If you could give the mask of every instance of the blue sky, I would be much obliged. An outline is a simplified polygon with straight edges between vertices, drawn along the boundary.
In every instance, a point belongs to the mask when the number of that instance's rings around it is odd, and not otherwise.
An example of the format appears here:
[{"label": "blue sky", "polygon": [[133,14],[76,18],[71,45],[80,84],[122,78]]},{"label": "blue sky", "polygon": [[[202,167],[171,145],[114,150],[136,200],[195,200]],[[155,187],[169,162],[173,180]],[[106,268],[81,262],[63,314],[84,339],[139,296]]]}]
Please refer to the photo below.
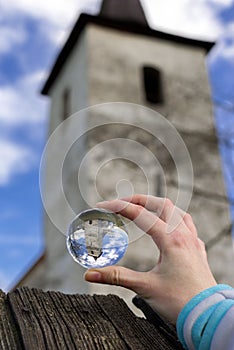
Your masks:
[{"label": "blue sky", "polygon": [[[38,169],[41,155],[46,138],[48,118],[49,101],[44,97],[40,95],[40,89],[47,76],[53,62],[77,17],[81,10],[95,13],[100,5],[100,0],[67,0],[55,1],[42,0],[38,2],[30,0],[9,0],[0,5],[0,31],[1,35],[0,46],[0,201],[1,208],[0,215],[0,289],[9,290],[28,268],[41,255],[43,248],[43,232],[42,211],[38,180]],[[217,44],[208,57],[208,65],[213,97],[216,103],[216,115],[219,133],[222,140],[221,149],[224,159],[229,159],[225,169],[230,198],[234,182],[234,176],[231,171],[234,167],[234,154],[230,152],[230,144],[234,142],[234,128],[233,124],[234,106],[234,77],[234,48],[234,2],[230,0],[141,0],[151,26],[158,29],[188,36],[210,40],[218,40]],[[231,138],[227,141],[226,138],[227,133]]]}]

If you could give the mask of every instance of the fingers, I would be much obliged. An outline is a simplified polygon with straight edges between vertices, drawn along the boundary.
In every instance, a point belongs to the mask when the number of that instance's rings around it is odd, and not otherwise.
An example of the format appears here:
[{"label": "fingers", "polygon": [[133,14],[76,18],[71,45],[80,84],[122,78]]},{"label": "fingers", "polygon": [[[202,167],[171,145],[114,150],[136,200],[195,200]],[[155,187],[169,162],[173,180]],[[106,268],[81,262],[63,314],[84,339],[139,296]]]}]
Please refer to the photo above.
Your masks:
[{"label": "fingers", "polygon": [[[156,234],[155,229],[160,233],[170,233],[177,229],[184,233],[194,233],[196,236],[196,229],[190,216],[180,209],[173,205],[173,204],[169,199],[143,195],[133,195],[133,196],[124,198],[121,200],[108,201],[99,203],[98,206],[117,212],[135,222],[140,228],[151,235],[157,244],[159,244]],[[166,226],[162,224],[166,222]],[[156,213],[155,216],[152,212]],[[158,227],[155,227],[156,223]]]},{"label": "fingers", "polygon": [[181,209],[175,206],[172,201],[167,198],[156,197],[149,195],[141,195],[137,194],[130,197],[123,198],[124,201],[134,203],[132,204],[140,205],[151,211],[156,212],[157,216],[161,219],[168,224],[167,233],[171,232],[177,228],[178,228],[184,233],[188,233],[189,228],[184,220],[186,213]]},{"label": "fingers", "polygon": [[148,273],[144,272],[139,272],[128,269],[123,267],[117,266],[109,266],[111,267],[106,267],[99,269],[91,269],[86,272],[84,276],[85,280],[89,282],[98,283],[108,284],[120,286],[130,289],[136,293],[140,295],[144,295],[148,289],[150,284],[149,277]]},{"label": "fingers", "polygon": [[196,236],[197,236],[197,230],[192,218],[190,214],[186,213],[185,214],[183,217],[183,219],[186,225],[192,233]]},{"label": "fingers", "polygon": [[137,194],[130,197],[126,197],[121,199],[125,201],[133,203],[133,204],[140,205],[151,211],[155,212],[160,218],[166,222],[171,215],[172,210],[175,209],[181,216],[182,217],[185,212],[175,206],[174,205],[170,199],[166,198],[159,197],[155,197],[151,195],[141,195]]},{"label": "fingers", "polygon": [[143,207],[139,205],[135,205],[135,204],[120,200],[115,200],[111,201],[98,203],[98,206],[115,212],[119,213],[125,217],[135,222],[136,225],[141,229],[152,236],[153,239],[159,248],[160,250],[163,246],[167,238],[165,234],[167,230],[167,224],[162,220],[154,214]]},{"label": "fingers", "polygon": [[155,197],[151,195],[145,195],[137,194],[130,197],[128,197],[122,198],[123,201],[130,202],[134,204],[142,206],[151,211],[155,212],[160,216],[164,207],[166,199],[167,198]]}]

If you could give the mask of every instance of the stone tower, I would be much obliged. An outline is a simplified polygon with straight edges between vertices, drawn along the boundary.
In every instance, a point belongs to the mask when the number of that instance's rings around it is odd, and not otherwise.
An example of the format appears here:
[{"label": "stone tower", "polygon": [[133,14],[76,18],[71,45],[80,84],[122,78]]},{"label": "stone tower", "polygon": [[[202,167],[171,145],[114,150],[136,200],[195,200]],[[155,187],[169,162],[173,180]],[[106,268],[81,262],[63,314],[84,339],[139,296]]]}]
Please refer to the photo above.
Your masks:
[{"label": "stone tower", "polygon": [[[194,171],[194,192],[189,210],[194,218],[203,240],[208,241],[227,227],[230,221],[213,121],[205,59],[213,43],[195,40],[154,30],[149,27],[139,0],[104,0],[98,17],[81,14],[59,55],[43,88],[42,93],[49,96],[51,102],[50,113],[50,135],[68,116],[89,106],[107,102],[129,102],[128,119],[132,121],[132,127],[123,125],[125,120],[124,111],[112,106],[84,112],[74,126],[80,136],[90,124],[92,129],[77,141],[64,162],[63,184],[65,195],[76,213],[88,207],[77,185],[77,172],[84,156],[99,144],[99,150],[91,152],[87,164],[87,173],[82,179],[82,188],[92,204],[98,199],[93,192],[94,179],[103,199],[116,196],[115,189],[116,183],[124,179],[134,184],[134,192],[148,192],[161,195],[165,195],[165,189],[157,169],[151,163],[147,156],[143,156],[142,166],[147,178],[150,191],[145,186],[144,175],[137,165],[123,159],[117,160],[118,156],[114,152],[115,146],[106,146],[106,141],[123,138],[141,144],[158,158],[163,170],[166,183],[167,196],[175,200],[177,187],[176,169],[168,153],[149,132],[156,129],[157,125],[153,115],[148,118],[148,132],[144,132],[138,127],[146,122],[144,112],[133,106],[140,105],[161,113],[180,133],[190,153]],[[66,292],[112,292],[114,287],[91,286],[82,280],[84,269],[73,262],[66,249],[64,237],[53,224],[45,215],[45,226],[46,248],[44,260],[21,283],[48,289],[54,289]],[[46,166],[46,190],[54,215],[63,219],[65,228],[71,218],[54,186],[58,178],[55,168],[56,158],[71,137],[74,127],[68,124],[60,133],[60,140],[54,150],[53,158]],[[146,270],[153,266],[157,257],[150,239],[145,235],[130,246],[127,254],[120,264],[140,270]],[[223,278],[223,265],[215,262],[211,253],[210,260],[213,271],[221,283]],[[228,239],[223,264],[232,260]],[[94,128],[96,120],[103,118],[108,121],[108,125]],[[100,175],[97,179],[95,172],[100,163],[104,166]],[[183,183],[183,192],[188,191],[188,183]],[[231,274],[227,274],[225,281],[231,283]],[[134,153],[134,142],[129,153]],[[117,288],[114,293],[121,293]],[[114,153],[113,161],[109,161]]]}]

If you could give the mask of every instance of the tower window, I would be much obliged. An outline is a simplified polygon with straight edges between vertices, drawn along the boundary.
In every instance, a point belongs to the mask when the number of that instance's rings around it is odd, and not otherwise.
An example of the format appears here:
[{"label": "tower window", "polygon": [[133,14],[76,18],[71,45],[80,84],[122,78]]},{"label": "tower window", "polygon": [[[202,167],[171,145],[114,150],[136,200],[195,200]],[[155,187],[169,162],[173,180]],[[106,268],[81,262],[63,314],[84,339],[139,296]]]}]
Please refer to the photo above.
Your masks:
[{"label": "tower window", "polygon": [[161,71],[157,68],[149,66],[144,66],[143,69],[143,75],[145,92],[145,96],[147,101],[155,104],[164,102],[163,91],[162,80],[162,76]]},{"label": "tower window", "polygon": [[66,88],[63,93],[62,100],[62,116],[63,120],[70,116],[71,112],[71,96],[70,89],[68,88]]}]

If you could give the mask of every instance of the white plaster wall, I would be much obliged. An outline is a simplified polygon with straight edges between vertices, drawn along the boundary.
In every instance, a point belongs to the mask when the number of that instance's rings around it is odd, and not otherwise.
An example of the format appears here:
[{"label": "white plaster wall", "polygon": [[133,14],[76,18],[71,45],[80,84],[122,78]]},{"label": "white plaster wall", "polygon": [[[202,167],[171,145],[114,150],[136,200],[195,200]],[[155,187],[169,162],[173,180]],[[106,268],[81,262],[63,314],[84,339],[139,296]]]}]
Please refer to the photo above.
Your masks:
[{"label": "white plaster wall", "polygon": [[[46,214],[44,220],[46,255],[39,267],[24,280],[24,284],[45,289],[59,290],[65,292],[87,292],[88,286],[83,280],[84,269],[74,262],[68,253],[65,242],[65,237],[53,224],[50,220]],[[87,46],[86,31],[84,31],[80,37],[77,47],[72,51],[66,63],[52,87],[49,93],[51,99],[50,122],[50,136],[62,121],[62,98],[64,90],[68,87],[71,91],[70,109],[72,114],[84,108],[88,105],[87,87]],[[55,221],[63,219],[65,231],[71,219],[71,213],[66,210],[63,195],[54,190],[56,183],[59,187],[61,180],[61,176],[56,171],[56,166],[57,157],[63,149],[70,141],[70,130],[82,131],[85,122],[82,118],[71,126],[68,124],[59,132],[60,136],[54,146],[54,148],[46,167],[46,180],[44,190],[46,194],[47,201],[54,214]],[[63,181],[64,190],[71,202],[75,213],[82,210],[85,204],[77,188],[77,170],[79,166],[79,160],[84,152],[85,148],[85,139],[82,139],[79,144],[73,146],[73,152],[69,153],[64,167],[65,169]]]},{"label": "white plaster wall", "polygon": [[[104,28],[94,25],[89,25],[88,30],[89,63],[89,100],[91,105],[102,102],[117,101],[124,101],[137,103],[150,106],[163,114],[177,126],[183,128],[191,130],[199,130],[204,132],[213,130],[213,121],[210,100],[210,94],[205,63],[205,51],[201,48],[197,48],[160,39],[137,35]],[[142,73],[141,69],[143,65],[152,65],[161,69],[163,74],[165,95],[165,104],[156,106],[146,103],[144,96],[143,87]]]},{"label": "white plaster wall", "polygon": [[65,88],[71,88],[71,114],[72,114],[88,106],[88,84],[87,79],[88,65],[87,58],[88,60],[87,43],[87,33],[85,29],[79,39],[77,44],[70,54],[67,60],[55,81],[49,92],[49,96],[51,100],[50,119],[50,132],[54,130],[61,123],[62,119],[62,98]]}]

